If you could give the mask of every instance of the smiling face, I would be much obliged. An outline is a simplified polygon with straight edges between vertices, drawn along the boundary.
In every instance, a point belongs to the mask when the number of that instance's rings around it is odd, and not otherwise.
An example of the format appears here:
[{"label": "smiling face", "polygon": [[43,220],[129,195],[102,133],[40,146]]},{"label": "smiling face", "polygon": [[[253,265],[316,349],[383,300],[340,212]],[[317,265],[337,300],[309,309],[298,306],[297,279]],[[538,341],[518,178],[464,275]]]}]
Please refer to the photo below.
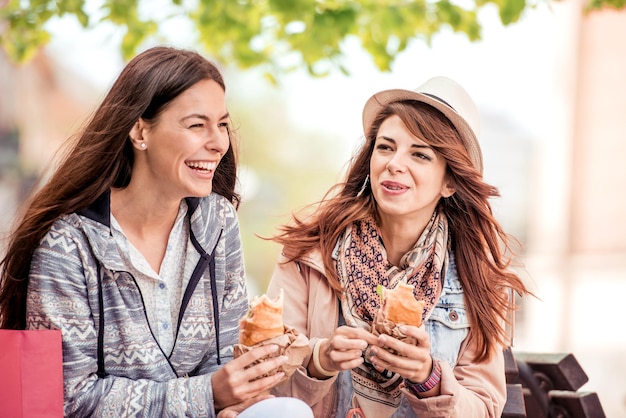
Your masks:
[{"label": "smiling face", "polygon": [[410,132],[399,116],[393,115],[383,121],[378,131],[370,161],[370,177],[372,192],[377,204],[379,214],[384,224],[389,221],[397,222],[402,221],[417,222],[417,225],[425,225],[430,218],[440,198],[450,196],[454,191],[448,184],[446,177],[446,162],[422,139]]},{"label": "smiling face", "polygon": [[169,103],[152,124],[140,119],[131,130],[136,158],[131,182],[135,180],[141,181],[142,187],[152,188],[163,196],[179,200],[185,197],[201,197],[210,194],[212,190],[212,182],[216,167],[230,146],[228,130],[229,116],[226,109],[224,89],[214,80],[202,80],[192,86]]}]

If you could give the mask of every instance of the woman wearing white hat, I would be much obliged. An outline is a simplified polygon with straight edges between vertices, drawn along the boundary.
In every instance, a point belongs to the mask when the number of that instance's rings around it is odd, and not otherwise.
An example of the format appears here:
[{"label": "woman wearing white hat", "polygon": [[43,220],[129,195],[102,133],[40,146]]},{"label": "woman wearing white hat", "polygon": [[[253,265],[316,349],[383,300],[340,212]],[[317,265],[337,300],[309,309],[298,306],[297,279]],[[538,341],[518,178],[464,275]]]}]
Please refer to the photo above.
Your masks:
[{"label": "woman wearing white hat", "polygon": [[[493,216],[488,199],[499,192],[482,180],[483,161],[477,137],[479,116],[473,101],[461,86],[446,77],[435,77],[415,90],[386,90],[373,95],[364,106],[363,119],[365,142],[352,161],[344,182],[336,185],[310,216],[294,216],[294,222],[281,227],[281,233],[272,239],[284,246],[268,289],[269,297],[285,289],[285,321],[305,334],[310,340],[313,354],[286,383],[274,389],[276,394],[300,397],[313,407],[316,417],[500,417],[506,400],[506,387],[502,349],[509,343],[506,325],[513,308],[511,292],[529,293],[517,275],[507,269],[510,261],[506,234]],[[401,338],[371,333],[373,320],[380,307],[379,286],[394,288],[401,282],[414,286],[414,297],[424,301],[424,310],[414,314],[423,318],[423,326],[401,326]]]}]

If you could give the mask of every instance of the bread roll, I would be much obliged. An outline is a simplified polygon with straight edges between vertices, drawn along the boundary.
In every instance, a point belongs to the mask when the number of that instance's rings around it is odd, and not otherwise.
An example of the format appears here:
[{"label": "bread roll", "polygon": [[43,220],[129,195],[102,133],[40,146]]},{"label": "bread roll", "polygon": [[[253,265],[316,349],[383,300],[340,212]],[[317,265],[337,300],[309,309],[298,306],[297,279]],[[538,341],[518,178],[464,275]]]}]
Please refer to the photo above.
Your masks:
[{"label": "bread roll", "polygon": [[281,289],[279,294],[276,298],[272,300],[265,294],[260,297],[254,297],[250,303],[250,307],[247,316],[240,320],[240,324],[239,343],[248,346],[252,346],[258,343],[281,335],[285,332],[283,321],[283,290]]},{"label": "bread roll", "polygon": [[408,325],[421,326],[423,312],[426,302],[416,299],[413,292],[414,286],[404,283],[400,283],[393,289],[382,288],[382,311],[385,319],[398,325],[403,324]]}]

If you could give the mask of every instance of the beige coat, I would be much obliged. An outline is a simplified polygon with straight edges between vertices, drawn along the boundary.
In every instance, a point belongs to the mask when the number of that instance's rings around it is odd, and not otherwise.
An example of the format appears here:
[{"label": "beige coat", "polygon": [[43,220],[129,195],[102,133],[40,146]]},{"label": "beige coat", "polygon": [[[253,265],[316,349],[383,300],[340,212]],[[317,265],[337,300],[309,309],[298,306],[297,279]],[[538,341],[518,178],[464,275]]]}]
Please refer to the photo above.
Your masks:
[{"label": "beige coat", "polygon": [[[457,363],[453,369],[447,362],[442,362],[441,395],[435,397],[419,399],[403,388],[403,392],[416,415],[422,418],[446,417],[471,418],[500,417],[506,400],[506,384],[502,349],[487,362],[477,364],[472,361],[473,351],[467,340],[462,344]],[[308,336],[312,348],[319,338],[330,338],[338,324],[339,302],[323,275],[323,267],[320,255],[316,253],[297,262],[285,263],[287,258],[280,256],[271,279],[267,293],[271,297],[275,297],[283,287],[285,306],[284,317],[286,323]],[[308,376],[306,366],[310,360],[308,356],[303,362],[303,366],[298,369],[287,382],[274,389],[274,394],[278,396],[293,396],[303,400],[312,406],[316,418],[333,418],[337,402],[336,377],[320,380]]]}]

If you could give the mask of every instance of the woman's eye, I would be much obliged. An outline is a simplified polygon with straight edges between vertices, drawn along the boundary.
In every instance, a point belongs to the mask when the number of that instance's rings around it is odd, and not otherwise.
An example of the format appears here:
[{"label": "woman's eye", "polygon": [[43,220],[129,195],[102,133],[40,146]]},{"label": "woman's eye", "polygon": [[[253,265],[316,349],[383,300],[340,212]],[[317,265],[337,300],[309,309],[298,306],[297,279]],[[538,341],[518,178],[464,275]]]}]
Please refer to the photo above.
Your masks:
[{"label": "woman's eye", "polygon": [[201,123],[196,123],[198,124],[194,124],[190,125],[190,128],[201,128],[205,125]]},{"label": "woman's eye", "polygon": [[376,149],[381,150],[391,150],[391,147],[389,145],[385,144],[378,144],[376,147]]},{"label": "woman's eye", "polygon": [[416,154],[412,154],[419,159],[428,160],[426,161],[431,161],[432,159],[429,155],[422,153],[414,153]]},{"label": "woman's eye", "polygon": [[217,125],[221,128],[225,128],[228,127],[228,122],[223,122]]}]

